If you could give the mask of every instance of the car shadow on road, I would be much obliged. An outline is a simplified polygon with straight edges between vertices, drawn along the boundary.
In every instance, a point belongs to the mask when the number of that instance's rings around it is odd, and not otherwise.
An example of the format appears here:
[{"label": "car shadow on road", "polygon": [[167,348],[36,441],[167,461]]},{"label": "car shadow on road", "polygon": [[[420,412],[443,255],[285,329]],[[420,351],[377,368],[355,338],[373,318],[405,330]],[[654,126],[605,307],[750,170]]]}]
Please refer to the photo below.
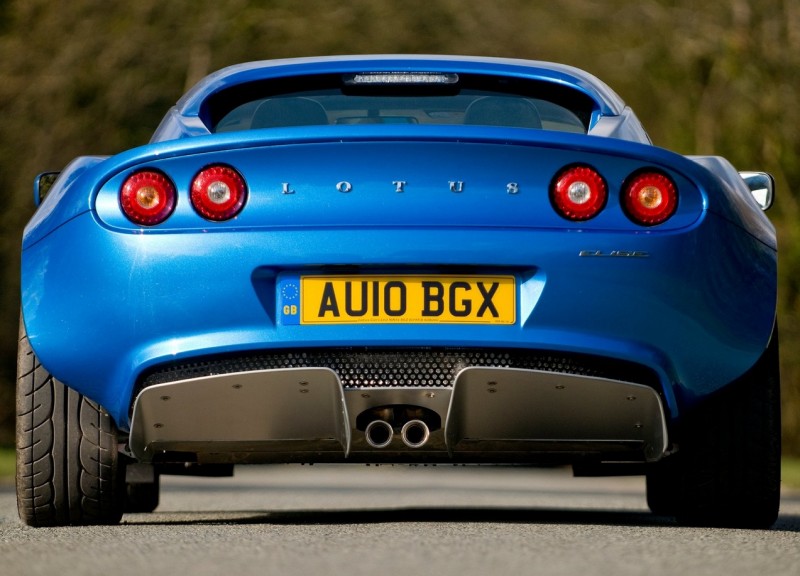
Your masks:
[{"label": "car shadow on road", "polygon": [[[616,526],[681,528],[672,517],[654,515],[643,511],[565,510],[533,508],[461,507],[455,508],[411,507],[407,508],[388,508],[361,510],[302,510],[217,512],[156,512],[152,515],[137,514],[125,516],[123,523],[135,525],[183,525],[228,524],[241,525],[256,524],[279,525],[342,525],[363,524],[420,523],[537,524]],[[781,515],[771,531],[800,532],[800,515]]]}]

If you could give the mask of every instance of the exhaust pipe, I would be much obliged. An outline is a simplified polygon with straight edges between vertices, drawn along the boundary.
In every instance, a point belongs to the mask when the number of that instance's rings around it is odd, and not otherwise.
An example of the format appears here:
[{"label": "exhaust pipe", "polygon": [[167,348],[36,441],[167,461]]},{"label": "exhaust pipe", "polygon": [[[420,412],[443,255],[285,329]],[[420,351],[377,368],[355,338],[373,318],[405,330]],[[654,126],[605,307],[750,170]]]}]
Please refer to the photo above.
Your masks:
[{"label": "exhaust pipe", "polygon": [[392,440],[394,432],[393,427],[387,422],[383,420],[374,420],[368,424],[365,430],[365,435],[367,442],[371,447],[380,449],[388,446]]},{"label": "exhaust pipe", "polygon": [[410,420],[401,428],[401,435],[403,443],[410,448],[419,448],[425,445],[429,439],[430,433],[429,427],[421,420]]}]

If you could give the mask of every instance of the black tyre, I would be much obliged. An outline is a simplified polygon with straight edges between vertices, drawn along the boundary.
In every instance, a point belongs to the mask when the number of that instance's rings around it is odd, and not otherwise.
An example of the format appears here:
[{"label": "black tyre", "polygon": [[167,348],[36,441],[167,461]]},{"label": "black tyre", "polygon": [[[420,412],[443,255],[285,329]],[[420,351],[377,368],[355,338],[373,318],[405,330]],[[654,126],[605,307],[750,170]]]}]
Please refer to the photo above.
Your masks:
[{"label": "black tyre", "polygon": [[646,474],[646,491],[648,508],[655,514],[662,516],[674,516],[678,497],[676,470],[675,462],[679,459],[676,455],[651,466],[652,470]]},{"label": "black tyre", "polygon": [[[128,481],[126,487],[125,512],[134,513],[149,513],[154,511],[159,504],[160,494],[160,477],[157,472],[152,471],[152,478],[145,481],[137,478],[136,481]],[[140,463],[133,466],[142,466]]]},{"label": "black tyre", "polygon": [[780,388],[777,329],[764,355],[748,373],[685,417],[679,437],[679,451],[656,465],[647,475],[648,505],[657,514],[674,515],[681,524],[749,528],[768,528],[777,520],[780,496]]},{"label": "black tyre", "polygon": [[117,430],[110,416],[98,405],[55,379],[39,362],[30,346],[22,324],[19,342],[16,411],[16,437],[17,459],[16,485],[19,516],[23,522],[33,527],[66,525],[111,524],[119,522],[123,511],[125,480],[124,464],[118,455]]}]

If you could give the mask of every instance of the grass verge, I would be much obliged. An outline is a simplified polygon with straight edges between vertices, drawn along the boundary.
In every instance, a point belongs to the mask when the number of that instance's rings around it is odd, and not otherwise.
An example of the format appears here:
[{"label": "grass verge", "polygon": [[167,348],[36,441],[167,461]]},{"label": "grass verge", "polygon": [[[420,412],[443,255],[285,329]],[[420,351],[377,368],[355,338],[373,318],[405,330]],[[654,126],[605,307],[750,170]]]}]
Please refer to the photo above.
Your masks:
[{"label": "grass verge", "polygon": [[783,485],[796,489],[800,489],[800,458],[792,457],[786,457],[782,459],[782,481]]},{"label": "grass verge", "polygon": [[15,449],[4,447],[0,447],[0,485],[7,484],[11,484],[14,482],[15,472]]}]

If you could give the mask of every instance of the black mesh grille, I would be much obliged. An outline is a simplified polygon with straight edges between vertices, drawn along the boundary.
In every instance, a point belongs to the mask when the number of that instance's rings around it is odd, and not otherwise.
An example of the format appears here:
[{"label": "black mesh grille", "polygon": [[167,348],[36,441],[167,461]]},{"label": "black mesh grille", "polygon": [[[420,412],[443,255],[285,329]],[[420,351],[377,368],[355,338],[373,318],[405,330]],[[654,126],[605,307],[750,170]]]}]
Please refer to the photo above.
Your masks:
[{"label": "black mesh grille", "polygon": [[326,367],[336,372],[345,387],[451,387],[458,372],[467,367],[507,367],[599,377],[638,383],[657,387],[658,379],[654,372],[638,364],[581,355],[568,355],[536,351],[509,349],[348,349],[314,349],[302,351],[277,351],[230,357],[218,357],[162,367],[149,373],[142,381],[142,387],[176,381],[214,375],[270,369],[314,367]]}]

